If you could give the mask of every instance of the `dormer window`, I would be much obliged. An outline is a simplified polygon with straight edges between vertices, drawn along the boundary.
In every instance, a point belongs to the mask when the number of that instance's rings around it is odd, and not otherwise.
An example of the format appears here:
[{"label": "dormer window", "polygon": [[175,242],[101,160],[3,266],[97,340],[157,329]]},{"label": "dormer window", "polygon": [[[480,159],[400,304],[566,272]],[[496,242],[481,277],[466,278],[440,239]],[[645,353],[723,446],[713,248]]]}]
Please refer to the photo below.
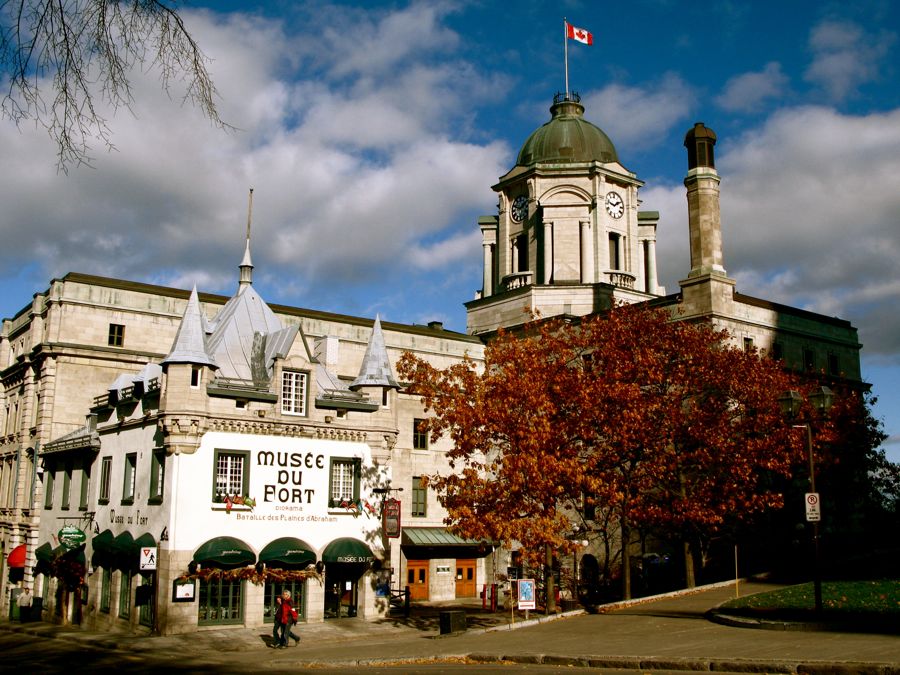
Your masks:
[{"label": "dormer window", "polygon": [[291,415],[306,415],[306,406],[308,374],[304,372],[285,370],[282,375],[281,413]]}]

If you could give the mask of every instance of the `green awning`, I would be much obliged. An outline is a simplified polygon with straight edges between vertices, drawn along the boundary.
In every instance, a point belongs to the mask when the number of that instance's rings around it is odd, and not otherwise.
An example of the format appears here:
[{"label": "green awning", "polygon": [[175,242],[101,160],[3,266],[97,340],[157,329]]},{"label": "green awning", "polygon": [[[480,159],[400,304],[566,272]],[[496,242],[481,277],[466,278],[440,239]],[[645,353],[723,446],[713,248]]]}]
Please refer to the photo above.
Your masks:
[{"label": "green awning", "polygon": [[303,567],[316,562],[316,555],[313,549],[307,543],[292,537],[282,537],[271,542],[263,548],[259,555],[259,561],[266,563],[271,566],[287,565],[293,567]]},{"label": "green awning", "polygon": [[51,559],[54,560],[65,558],[78,562],[82,564],[86,564],[86,559],[84,546],[82,545],[74,549],[70,549],[63,545],[54,548],[51,554]]},{"label": "green awning", "polygon": [[112,552],[112,546],[115,538],[110,529],[107,529],[92,538],[92,549],[94,553],[100,553],[107,554]]},{"label": "green awning", "polygon": [[148,533],[144,533],[136,539],[134,543],[135,551],[139,553],[141,548],[147,548],[156,547],[157,544],[156,541],[152,535]]},{"label": "green awning", "polygon": [[494,544],[487,540],[479,540],[460,537],[441,527],[403,527],[401,537],[401,546],[405,549],[416,549],[419,554],[426,554],[430,557],[438,557],[477,558],[484,557],[494,549]]},{"label": "green awning", "polygon": [[111,549],[116,555],[126,556],[130,555],[135,549],[135,544],[133,536],[129,532],[125,531],[114,538]]},{"label": "green awning", "polygon": [[402,530],[402,544],[413,546],[438,546],[442,547],[453,546],[478,546],[483,543],[479,540],[463,538],[456,535],[443,528],[437,527],[433,528],[425,527],[404,527]]},{"label": "green awning", "polygon": [[251,565],[256,562],[256,555],[246,543],[236,538],[225,536],[211,539],[197,549],[193,557],[194,562],[218,567],[227,568]]},{"label": "green awning", "polygon": [[42,562],[51,562],[53,559],[53,549],[50,543],[44,543],[35,550],[35,554],[37,561]]},{"label": "green awning", "polygon": [[375,557],[367,545],[356,539],[347,537],[336,539],[327,546],[323,552],[322,556],[322,560],[327,563],[374,563]]}]

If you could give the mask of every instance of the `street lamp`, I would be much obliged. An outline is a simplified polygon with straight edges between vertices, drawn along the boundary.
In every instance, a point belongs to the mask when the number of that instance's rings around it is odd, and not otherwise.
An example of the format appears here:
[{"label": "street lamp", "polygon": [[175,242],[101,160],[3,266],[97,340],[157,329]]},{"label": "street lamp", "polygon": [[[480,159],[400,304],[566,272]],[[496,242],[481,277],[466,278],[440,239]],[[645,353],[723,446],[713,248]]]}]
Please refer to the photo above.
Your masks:
[{"label": "street lamp", "polygon": [[[822,594],[820,569],[819,530],[819,515],[817,510],[814,516],[807,508],[807,520],[813,523],[814,562],[813,568],[815,613],[819,614],[822,610]],[[806,428],[810,491],[807,495],[807,506],[814,504],[821,508],[815,484],[815,464],[813,452],[811,421],[807,421],[792,425],[793,428]],[[810,403],[819,416],[825,416],[831,407],[833,400],[833,393],[831,389],[825,386],[821,386],[808,397]],[[803,398],[799,392],[792,389],[779,398],[782,411],[788,418],[794,420],[799,414]]]}]

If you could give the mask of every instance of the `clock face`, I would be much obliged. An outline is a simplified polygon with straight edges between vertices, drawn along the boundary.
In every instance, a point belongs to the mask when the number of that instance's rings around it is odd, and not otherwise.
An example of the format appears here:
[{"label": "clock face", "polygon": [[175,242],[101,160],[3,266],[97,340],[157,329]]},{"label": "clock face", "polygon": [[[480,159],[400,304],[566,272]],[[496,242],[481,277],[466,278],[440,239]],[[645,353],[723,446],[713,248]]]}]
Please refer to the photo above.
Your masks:
[{"label": "clock face", "polygon": [[521,194],[520,196],[516,197],[512,204],[511,213],[512,219],[516,222],[522,222],[527,217],[528,209],[528,205],[527,198]]},{"label": "clock face", "polygon": [[605,206],[608,213],[611,217],[618,219],[624,214],[624,203],[621,197],[618,193],[612,191],[607,194],[605,200]]}]

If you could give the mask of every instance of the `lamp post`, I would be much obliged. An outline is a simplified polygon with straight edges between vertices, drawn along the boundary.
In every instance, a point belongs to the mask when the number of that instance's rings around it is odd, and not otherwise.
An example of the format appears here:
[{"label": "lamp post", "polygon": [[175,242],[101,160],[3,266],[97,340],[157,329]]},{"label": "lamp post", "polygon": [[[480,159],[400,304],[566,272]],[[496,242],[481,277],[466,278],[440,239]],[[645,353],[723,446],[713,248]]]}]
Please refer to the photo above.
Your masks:
[{"label": "lamp post", "polygon": [[[806,440],[809,468],[809,479],[810,491],[807,495],[807,520],[813,523],[813,546],[814,550],[813,571],[815,613],[819,614],[822,610],[822,596],[820,566],[819,529],[819,520],[818,509],[813,517],[809,508],[809,504],[815,504],[821,508],[815,484],[815,463],[813,451],[811,420],[791,425],[794,428],[806,428]],[[815,392],[809,395],[809,402],[820,416],[825,416],[833,403],[833,393],[827,386],[820,386]],[[783,412],[789,419],[795,420],[799,413],[803,398],[799,392],[791,389],[778,399]]]}]

